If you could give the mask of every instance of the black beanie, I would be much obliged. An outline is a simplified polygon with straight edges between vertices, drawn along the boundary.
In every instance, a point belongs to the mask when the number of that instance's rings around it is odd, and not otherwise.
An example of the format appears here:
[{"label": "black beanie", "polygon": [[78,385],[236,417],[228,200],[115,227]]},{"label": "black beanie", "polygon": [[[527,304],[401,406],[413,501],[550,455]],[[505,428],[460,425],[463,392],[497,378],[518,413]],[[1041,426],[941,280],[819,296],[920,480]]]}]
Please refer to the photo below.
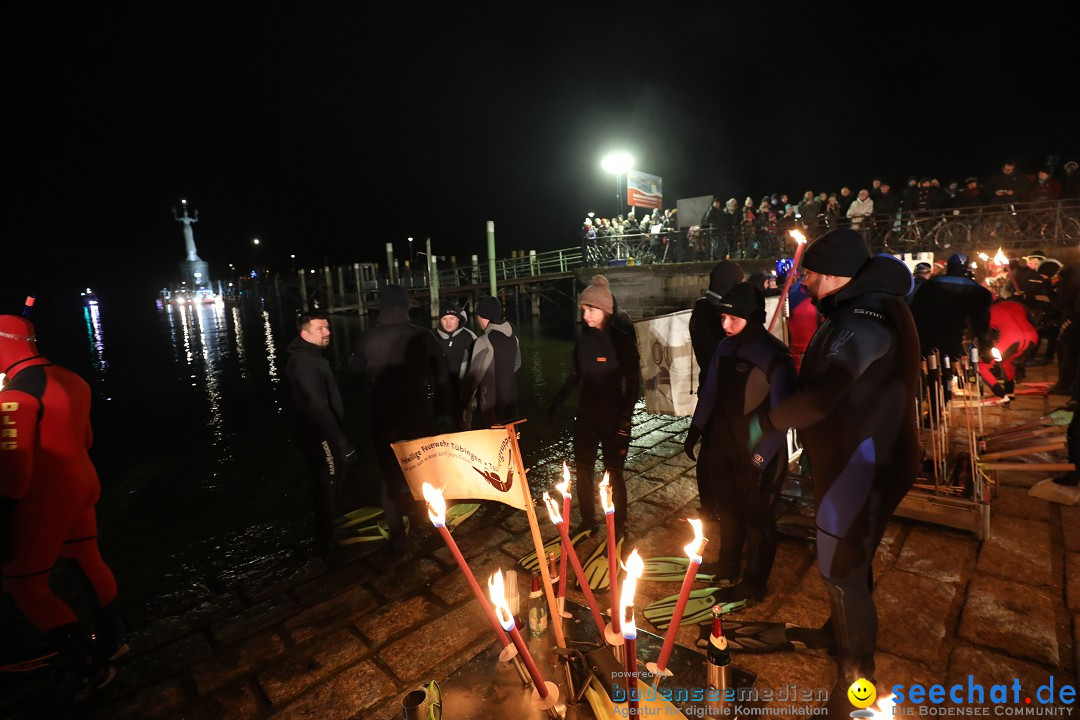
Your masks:
[{"label": "black beanie", "polygon": [[461,307],[457,302],[450,300],[441,300],[439,307],[439,315],[440,319],[447,315],[452,315],[458,318],[459,322],[464,324],[466,320],[466,316]]},{"label": "black beanie", "polygon": [[503,310],[500,302],[496,297],[488,296],[481,298],[476,307],[476,315],[489,321],[497,323],[501,322],[503,317]]},{"label": "black beanie", "polygon": [[409,299],[408,294],[404,287],[395,284],[385,285],[380,294],[380,303],[383,308],[394,307],[398,307],[407,309],[409,306]]},{"label": "black beanie", "polygon": [[843,277],[855,277],[863,266],[870,258],[870,253],[862,235],[854,230],[843,228],[839,228],[830,231],[809,245],[802,259],[802,266],[812,272]]},{"label": "black beanie", "polygon": [[741,282],[726,292],[718,303],[721,313],[749,320],[755,319],[762,316],[765,310],[765,301],[762,292],[749,282]]},{"label": "black beanie", "polygon": [[718,295],[723,296],[731,287],[744,280],[744,271],[738,263],[728,260],[724,260],[719,263],[711,270],[710,274],[709,291]]}]

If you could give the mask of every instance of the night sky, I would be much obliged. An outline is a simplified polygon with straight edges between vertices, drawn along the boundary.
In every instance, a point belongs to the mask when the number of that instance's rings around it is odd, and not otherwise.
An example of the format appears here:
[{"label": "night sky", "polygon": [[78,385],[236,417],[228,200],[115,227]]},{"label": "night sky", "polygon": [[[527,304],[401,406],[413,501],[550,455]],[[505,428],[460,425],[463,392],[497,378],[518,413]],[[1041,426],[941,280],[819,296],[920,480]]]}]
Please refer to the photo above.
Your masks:
[{"label": "night sky", "polygon": [[487,13],[466,5],[397,4],[379,15],[354,4],[295,4],[284,9],[212,9],[151,3],[122,11],[100,4],[76,10],[54,6],[16,11],[5,19],[6,92],[4,265],[3,302],[30,292],[67,292],[88,284],[147,296],[174,278],[185,247],[170,208],[184,198],[201,212],[195,239],[213,274],[259,259],[284,270],[295,252],[298,266],[385,259],[385,241],[407,256],[406,237],[431,237],[438,255],[484,253],[484,220],[495,220],[500,251],[572,247],[586,212],[615,213],[615,180],[599,167],[605,151],[623,149],[635,156],[637,169],[662,176],[665,207],[681,198],[710,194],[739,197],[865,186],[877,174],[900,186],[908,175],[987,178],[1008,157],[1031,173],[1054,153],[1063,161],[1080,156],[1080,111],[1076,20],[1020,3],[1006,15],[984,4],[944,12],[944,4],[890,4],[886,14],[871,4],[656,4],[645,14],[620,4],[583,12],[577,5],[508,5]]}]

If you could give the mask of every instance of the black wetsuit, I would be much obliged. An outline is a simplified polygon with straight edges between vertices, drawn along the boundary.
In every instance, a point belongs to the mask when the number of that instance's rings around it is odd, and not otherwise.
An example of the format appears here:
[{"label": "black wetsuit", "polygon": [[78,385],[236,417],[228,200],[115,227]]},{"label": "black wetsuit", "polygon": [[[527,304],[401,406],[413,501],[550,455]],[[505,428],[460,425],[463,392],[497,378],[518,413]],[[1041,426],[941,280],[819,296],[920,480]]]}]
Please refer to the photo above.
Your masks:
[{"label": "black wetsuit", "polygon": [[[371,423],[373,440],[382,475],[382,502],[392,541],[404,538],[400,496],[406,487],[404,477],[390,443],[433,435],[437,432],[437,416],[449,425],[450,397],[448,370],[440,346],[431,331],[409,323],[408,310],[398,307],[386,307],[381,310],[377,325],[363,334],[355,344],[350,361],[350,369],[357,374],[367,374],[371,381]],[[434,389],[434,404],[429,393]]]},{"label": "black wetsuit", "polygon": [[288,346],[289,357],[285,372],[295,413],[295,431],[298,445],[309,466],[312,483],[311,488],[316,520],[316,540],[325,545],[332,540],[336,496],[343,483],[345,472],[345,457],[352,449],[341,426],[344,418],[344,407],[337,383],[329,364],[320,348],[298,336]]},{"label": "black wetsuit", "polygon": [[972,334],[974,340],[984,341],[989,327],[992,295],[986,288],[969,278],[957,275],[934,276],[920,286],[911,299],[910,306],[918,334],[922,356],[927,356],[935,349],[955,359],[964,355],[962,344],[965,330]]},{"label": "black wetsuit", "polygon": [[[737,577],[745,543],[747,561],[742,583],[755,595],[764,595],[775,556],[778,537],[774,512],[788,457],[785,432],[775,432],[761,440],[750,456],[746,451],[749,440],[749,421],[754,412],[779,406],[791,393],[797,384],[794,363],[787,347],[760,323],[751,321],[741,333],[720,341],[708,366],[705,383],[700,394],[693,422],[708,440],[702,444],[698,474],[699,484],[706,484],[717,493],[729,493],[734,497],[720,505],[720,548],[718,577]],[[710,473],[707,477],[701,471],[702,460]]]},{"label": "black wetsuit", "polygon": [[586,329],[575,345],[570,374],[552,401],[551,410],[557,410],[577,386],[581,386],[574,431],[574,451],[577,483],[576,494],[584,526],[595,523],[595,499],[594,470],[598,447],[602,447],[604,467],[610,475],[617,533],[621,535],[625,529],[627,500],[623,469],[629,444],[631,417],[640,392],[639,357],[633,325],[624,315],[611,316],[603,330]]},{"label": "black wetsuit", "polygon": [[[504,320],[500,323],[491,322],[473,346],[471,363],[462,384],[462,394],[466,410],[471,407],[474,397],[476,401],[477,416],[475,424],[478,429],[485,429],[497,424],[511,421],[517,417],[517,391],[515,375],[521,364],[521,356],[519,342],[510,323]],[[469,429],[470,423],[463,420],[464,429]]]},{"label": "black wetsuit", "polygon": [[872,677],[877,633],[877,615],[871,592],[871,562],[892,513],[912,485],[920,464],[916,398],[920,363],[916,329],[904,297],[910,291],[912,277],[905,265],[891,256],[879,255],[866,263],[851,283],[818,303],[825,320],[812,339],[801,367],[798,392],[762,418],[762,431],[797,427],[809,458],[817,508],[817,561],[830,596],[830,623],[838,650],[839,680],[846,687],[858,677]]},{"label": "black wetsuit", "polygon": [[[710,273],[710,283],[705,295],[695,302],[689,322],[689,331],[695,359],[699,367],[698,388],[699,394],[705,381],[706,373],[718,344],[727,336],[723,329],[719,301],[723,294],[743,280],[744,274],[741,266],[732,261],[722,261],[713,267]],[[696,471],[699,500],[703,511],[714,523],[720,516],[729,517],[738,514],[733,488],[722,491],[716,483],[708,482],[703,479],[715,476],[708,468],[709,457],[708,446],[710,439],[708,433],[703,438]]]},{"label": "black wetsuit", "polygon": [[460,426],[464,401],[461,396],[462,390],[462,383],[468,369],[476,336],[472,331],[460,325],[453,333],[447,333],[440,325],[433,329],[436,338],[441,346],[448,368],[449,377],[453,407],[452,420]]}]

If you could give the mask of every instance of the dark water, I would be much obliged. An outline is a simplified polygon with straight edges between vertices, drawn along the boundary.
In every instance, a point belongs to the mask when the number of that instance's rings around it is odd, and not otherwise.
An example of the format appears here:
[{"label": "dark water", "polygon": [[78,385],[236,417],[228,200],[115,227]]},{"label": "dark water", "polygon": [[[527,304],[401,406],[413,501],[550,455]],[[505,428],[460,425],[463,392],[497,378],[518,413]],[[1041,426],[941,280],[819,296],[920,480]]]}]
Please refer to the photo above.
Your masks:
[{"label": "dark water", "polygon": [[[295,551],[310,534],[310,507],[304,466],[292,440],[292,424],[284,378],[285,346],[296,335],[292,317],[273,307],[205,305],[158,310],[151,304],[132,304],[105,297],[97,308],[53,303],[35,316],[41,352],[85,377],[93,388],[94,459],[103,487],[98,512],[102,552],[118,578],[125,603],[130,608],[157,596],[174,596],[197,584],[219,582]],[[567,374],[574,337],[572,328],[527,321],[518,326],[524,362],[517,376],[523,415],[532,419],[521,428],[526,465],[569,456],[570,412],[556,428],[544,421],[544,410]],[[347,371],[348,350],[363,328],[360,318],[332,317],[329,359],[337,374],[347,409],[347,430],[362,457],[354,479],[375,485],[379,480],[369,439],[370,411],[365,382]]]}]

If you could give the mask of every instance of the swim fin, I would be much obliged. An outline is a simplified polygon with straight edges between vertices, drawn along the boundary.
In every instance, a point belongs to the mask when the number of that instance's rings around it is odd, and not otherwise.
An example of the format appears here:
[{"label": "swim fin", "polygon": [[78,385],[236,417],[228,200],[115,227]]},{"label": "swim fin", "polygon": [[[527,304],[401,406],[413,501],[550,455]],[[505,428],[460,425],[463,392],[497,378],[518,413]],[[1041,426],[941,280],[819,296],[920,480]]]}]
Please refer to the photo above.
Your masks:
[{"label": "swim fin", "polygon": [[362,507],[345,514],[335,520],[335,525],[340,528],[347,528],[371,524],[379,518],[383,517],[383,509],[380,507]]},{"label": "swim fin", "polygon": [[445,512],[445,517],[446,527],[452,532],[459,525],[476,512],[480,507],[480,503],[458,503],[447,508]]},{"label": "swim fin", "polygon": [[[819,628],[807,628],[783,622],[753,621],[732,621],[724,620],[723,627],[730,647],[734,650],[751,653],[764,653],[809,650],[833,650],[834,642],[827,630]],[[702,627],[697,647],[707,648],[711,627]]]},{"label": "swim fin", "polygon": [[[657,557],[644,559],[644,569],[640,579],[658,582],[679,582],[684,579],[689,562],[688,557]],[[715,578],[714,574],[702,573],[696,573],[695,580],[699,582],[713,582]]]},{"label": "swim fin", "polygon": [[[388,540],[390,536],[388,525],[384,519],[380,519],[376,524],[355,528],[340,530],[335,538],[338,545],[347,545]],[[402,516],[406,535],[410,533],[411,523],[409,516]]]},{"label": "swim fin", "polygon": [[[723,591],[719,588],[711,587],[694,590],[690,592],[680,624],[698,624],[710,622],[712,618],[711,611],[714,605],[720,604],[722,612],[726,613],[745,608],[748,604],[747,599],[725,603],[718,603],[719,594]],[[643,610],[644,615],[657,629],[666,629],[670,624],[671,618],[678,600],[678,594],[654,602]]]},{"label": "swim fin", "polygon": [[[596,591],[608,589],[610,583],[609,576],[609,563],[607,555],[607,544],[606,539],[597,546],[583,566],[585,577],[591,589]],[[619,563],[621,563],[623,538],[619,538],[615,551]]]},{"label": "swim fin", "polygon": [[[522,568],[530,572],[539,570],[539,563],[537,562],[536,551],[534,550],[520,559],[518,563]],[[555,553],[556,558],[561,558],[561,536],[552,539],[544,545],[544,550],[545,554]],[[571,544],[575,547],[582,541],[591,536],[592,530],[585,530],[571,537]]]}]

